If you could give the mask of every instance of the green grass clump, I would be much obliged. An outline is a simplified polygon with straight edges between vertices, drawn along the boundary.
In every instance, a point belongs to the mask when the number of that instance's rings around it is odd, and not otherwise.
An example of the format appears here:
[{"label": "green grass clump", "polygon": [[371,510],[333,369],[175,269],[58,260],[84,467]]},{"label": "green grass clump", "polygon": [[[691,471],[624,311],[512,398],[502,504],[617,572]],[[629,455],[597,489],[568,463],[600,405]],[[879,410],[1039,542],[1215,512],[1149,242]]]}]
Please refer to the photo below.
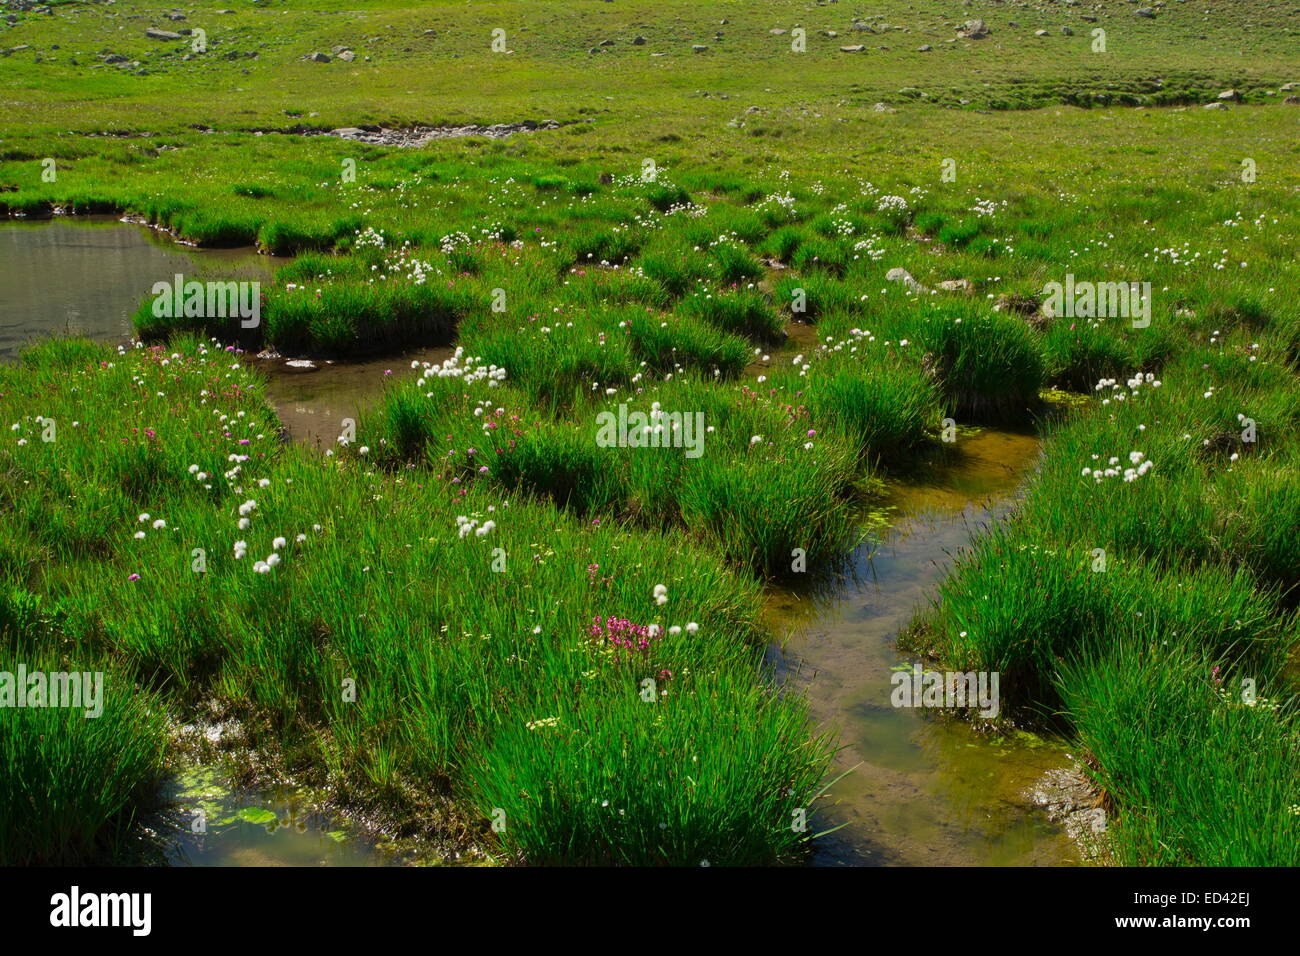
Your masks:
[{"label": "green grass clump", "polygon": [[716,275],[715,266],[704,253],[696,251],[684,243],[666,245],[643,251],[640,260],[641,269],[646,276],[660,283],[672,297],[680,297]]},{"label": "green grass clump", "polygon": [[1066,710],[1098,767],[1091,774],[1118,814],[1111,814],[1107,835],[1110,854],[1121,866],[1296,866],[1300,861],[1295,794],[1300,784],[1294,709],[1271,699],[1273,687],[1255,680],[1256,671],[1222,666],[1223,661],[1177,642],[1149,640],[1081,656],[1064,667],[1060,684]]},{"label": "green grass clump", "polygon": [[[502,729],[476,770],[483,787],[485,815],[500,807],[509,823],[501,840],[517,857],[539,863],[652,866],[688,862],[700,865],[726,860],[740,866],[773,862],[772,846],[783,848],[779,859],[790,859],[797,844],[790,834],[792,814],[803,805],[793,795],[814,792],[828,765],[807,750],[804,712],[779,705],[770,692],[732,678],[695,689],[696,701],[683,702],[678,678],[655,647],[643,655],[635,651],[617,663],[632,676],[651,681],[643,697],[629,696],[611,708],[585,702],[575,710],[558,711],[554,724],[544,726],[513,724]],[[652,783],[643,786],[618,771],[626,761],[640,768],[638,778]],[[735,733],[745,739],[743,750],[722,742]],[[709,767],[710,790],[705,791],[699,771]]]},{"label": "green grass clump", "polygon": [[1024,419],[1038,407],[1038,391],[1043,383],[1043,360],[1033,333],[1021,319],[962,305],[932,311],[920,317],[915,333],[923,348],[932,355],[935,370],[958,415],[982,421]]},{"label": "green grass clump", "polygon": [[717,371],[722,378],[733,378],[743,370],[750,358],[750,350],[744,339],[685,315],[664,317],[652,313],[631,315],[626,322],[634,354],[646,363],[648,367],[662,373],[677,370],[694,369],[706,372]]},{"label": "green grass clump", "polygon": [[719,275],[723,283],[731,285],[746,283],[761,276],[763,271],[762,265],[749,249],[739,242],[728,241],[715,244],[711,251],[716,262]]},{"label": "green grass clump", "polygon": [[927,430],[936,427],[941,417],[942,395],[934,380],[915,365],[851,336],[848,340],[850,351],[824,346],[806,359],[807,371],[800,376],[801,367],[780,368],[769,379],[796,394],[807,407],[812,421],[843,436],[865,460],[903,462],[926,438]]},{"label": "green grass clump", "polygon": [[1286,622],[1278,618],[1276,599],[1250,572],[1207,568],[1182,572],[1157,570],[1140,561],[1109,553],[1103,571],[1088,543],[1054,546],[1037,544],[1014,532],[993,532],[981,539],[940,588],[932,642],[942,658],[965,669],[1000,672],[1006,708],[1035,711],[1043,721],[1059,703],[1056,688],[1059,662],[1074,655],[1097,653],[1132,639],[1165,634],[1207,649],[1221,659],[1248,662],[1262,673],[1273,673],[1292,640]]},{"label": "green grass clump", "polygon": [[749,288],[731,291],[716,291],[700,290],[686,297],[678,307],[682,315],[700,320],[725,332],[762,342],[779,342],[783,334],[783,322],[761,292]]},{"label": "green grass clump", "polygon": [[[23,664],[28,680],[26,706],[16,706],[16,696],[0,709],[0,866],[70,865],[88,860],[113,861],[121,851],[141,810],[152,803],[154,790],[162,773],[166,718],[156,697],[133,686],[130,673],[113,663],[79,650],[60,656],[52,651],[56,614],[37,593],[7,583],[0,586],[0,668],[11,682],[5,693],[17,694],[17,670]],[[83,696],[76,706],[57,706],[55,685],[42,680],[44,699],[39,706],[30,678],[35,674],[69,674],[96,700]]]}]

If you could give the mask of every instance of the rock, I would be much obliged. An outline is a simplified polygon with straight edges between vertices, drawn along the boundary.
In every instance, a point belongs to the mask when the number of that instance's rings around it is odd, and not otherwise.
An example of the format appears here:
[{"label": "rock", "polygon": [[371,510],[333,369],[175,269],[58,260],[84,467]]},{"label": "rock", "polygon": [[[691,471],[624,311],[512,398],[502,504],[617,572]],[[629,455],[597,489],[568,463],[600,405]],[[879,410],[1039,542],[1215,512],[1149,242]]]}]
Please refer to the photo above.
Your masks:
[{"label": "rock", "polygon": [[837,38],[839,35],[837,31],[833,30],[821,30],[820,35],[826,38]]},{"label": "rock", "polygon": [[705,53],[709,48],[705,45],[700,44],[696,44],[692,46],[693,52],[697,53]]},{"label": "rock", "polygon": [[872,108],[874,112],[883,113],[893,113],[897,111],[895,109],[882,102],[877,102]]},{"label": "rock", "polygon": [[925,44],[917,48],[917,52],[923,53],[932,51],[932,47],[928,44]]},{"label": "rock", "polygon": [[972,287],[970,281],[964,277],[959,279],[947,280],[938,283],[938,289],[950,292],[969,291]]},{"label": "rock", "polygon": [[167,19],[175,22],[184,21],[187,19],[185,14],[177,12],[172,12],[165,15]]},{"label": "rock", "polygon": [[346,50],[340,53],[339,53],[337,58],[341,61],[351,63],[355,58],[355,54],[351,50]]},{"label": "rock", "polygon": [[967,20],[959,33],[969,39],[978,39],[988,37],[991,31],[982,19]]},{"label": "rock", "polygon": [[860,44],[856,45],[840,46],[839,48],[841,52],[850,53],[859,53],[865,51],[865,46]]},{"label": "rock", "polygon": [[1226,110],[1230,109],[1229,105],[1225,102],[1220,102],[1216,101],[1204,105],[1204,109],[1209,109]]},{"label": "rock", "polygon": [[1221,91],[1216,98],[1220,101],[1228,101],[1235,102],[1240,100],[1239,94],[1233,89]]},{"label": "rock", "polygon": [[885,277],[887,281],[903,283],[908,290],[917,293],[923,293],[929,290],[912,277],[908,271],[899,267],[888,270]]},{"label": "rock", "polygon": [[787,32],[787,30],[780,28],[774,28],[769,30],[770,35],[785,35]]},{"label": "rock", "polygon": [[1150,7],[1142,7],[1134,11],[1136,16],[1152,19],[1156,19],[1156,11]]},{"label": "rock", "polygon": [[1048,36],[1049,32],[1044,29],[1040,29],[1035,31],[1035,36],[1040,37]]},{"label": "rock", "polygon": [[1074,32],[1072,28],[1067,25],[1062,27],[1060,31],[1062,35],[1067,36],[1073,36]]},{"label": "rock", "polygon": [[319,52],[314,52],[307,58],[310,62],[323,63],[328,63],[332,60],[329,55]]},{"label": "rock", "polygon": [[103,59],[106,64],[115,64],[127,62],[127,58],[123,55],[114,53],[115,54],[110,54]]},{"label": "rock", "polygon": [[632,45],[640,46],[645,44],[648,41],[642,36],[636,36],[631,42]]},{"label": "rock", "polygon": [[1070,838],[1077,844],[1086,860],[1100,860],[1106,858],[1108,847],[1106,815],[1102,807],[1102,798],[1086,774],[1077,764],[1073,767],[1050,770],[1025,792],[1024,796],[1043,810],[1050,821],[1061,824]]},{"label": "rock", "polygon": [[605,39],[598,44],[598,46],[603,47],[607,47],[615,45],[615,41],[612,39]]},{"label": "rock", "polygon": [[176,41],[181,39],[181,34],[176,32],[168,31],[151,27],[146,29],[145,36],[152,39],[171,41]]},{"label": "rock", "polygon": [[1284,84],[1279,88],[1281,92],[1289,92],[1293,90],[1300,89],[1300,83],[1293,82],[1289,82]]},{"label": "rock", "polygon": [[1300,96],[1293,95],[1285,98],[1283,102],[1285,104],[1296,105],[1300,105]]}]

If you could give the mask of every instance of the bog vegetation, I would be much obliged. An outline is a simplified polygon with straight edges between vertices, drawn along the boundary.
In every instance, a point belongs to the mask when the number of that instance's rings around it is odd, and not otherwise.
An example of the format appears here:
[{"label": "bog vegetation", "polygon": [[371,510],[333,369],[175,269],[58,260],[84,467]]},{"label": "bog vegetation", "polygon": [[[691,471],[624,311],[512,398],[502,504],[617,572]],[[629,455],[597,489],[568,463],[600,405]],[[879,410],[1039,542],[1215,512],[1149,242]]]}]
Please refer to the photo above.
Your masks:
[{"label": "bog vegetation", "polygon": [[[863,536],[857,517],[882,482],[945,454],[954,425],[1012,424],[1043,429],[1044,457],[1012,519],[977,538],[906,636],[910,647],[956,669],[1000,672],[1004,717],[1075,741],[1111,811],[1110,856],[1133,865],[1297,865],[1300,779],[1291,679],[1300,559],[1300,345],[1296,109],[1280,102],[1281,4],[1239,3],[1219,30],[1174,9],[1149,22],[1119,3],[1106,16],[1117,58],[1095,77],[1087,54],[986,10],[992,37],[916,54],[913,34],[953,34],[937,14],[900,31],[902,4],[867,22],[887,77],[920,75],[920,56],[954,82],[927,97],[853,80],[838,38],[779,90],[763,69],[796,70],[765,18],[724,3],[679,5],[690,16],[637,45],[623,20],[597,19],[622,45],[594,54],[533,25],[538,44],[500,67],[495,100],[473,84],[438,101],[455,120],[500,118],[543,72],[580,94],[556,130],[438,140],[417,149],[247,128],[321,114],[322,127],[431,118],[402,93],[439,63],[461,76],[448,39],[471,28],[458,6],[393,4],[369,13],[374,62],[303,63],[279,23],[254,59],[182,61],[178,43],[156,45],[145,75],[85,71],[71,53],[117,35],[114,9],[67,3],[21,25],[60,44],[54,63],[20,62],[68,77],[62,88],[22,91],[34,108],[0,146],[0,206],[12,215],[109,211],[137,216],[190,242],[294,255],[265,289],[258,328],[200,316],[159,318],[143,296],[133,346],[50,339],[0,371],[0,662],[106,673],[104,717],[52,709],[0,709],[0,863],[109,859],[157,788],[173,726],[213,707],[247,724],[253,745],[347,798],[512,862],[752,865],[799,861],[812,832],[790,827],[826,784],[835,738],[763,668],[762,583],[833,572]],[[445,363],[394,362],[379,399],[326,454],[285,443],[250,351],[347,359],[438,343],[457,347]],[[1042,290],[1068,274],[1095,282],[1150,282],[1151,321],[1052,314]],[[608,447],[596,440],[600,414],[641,412],[662,448]],[[979,84],[956,77],[986,46],[1015,40],[1018,76]],[[1150,53],[1181,37],[1203,65],[1154,82],[1125,38]],[[1244,7],[1265,21],[1249,68],[1222,46]],[[122,106],[149,107],[195,81],[178,120],[147,131]],[[702,455],[683,454],[672,414],[703,414]],[[209,34],[232,50],[264,12],[254,7]],[[218,80],[248,83],[248,119],[208,87]],[[1201,110],[1230,81],[1253,106]],[[676,80],[658,69],[641,49],[687,63]],[[703,54],[678,41],[709,23]],[[299,23],[324,49],[348,40]],[[69,102],[91,103],[72,134]],[[630,85],[607,107],[610,76]]]}]

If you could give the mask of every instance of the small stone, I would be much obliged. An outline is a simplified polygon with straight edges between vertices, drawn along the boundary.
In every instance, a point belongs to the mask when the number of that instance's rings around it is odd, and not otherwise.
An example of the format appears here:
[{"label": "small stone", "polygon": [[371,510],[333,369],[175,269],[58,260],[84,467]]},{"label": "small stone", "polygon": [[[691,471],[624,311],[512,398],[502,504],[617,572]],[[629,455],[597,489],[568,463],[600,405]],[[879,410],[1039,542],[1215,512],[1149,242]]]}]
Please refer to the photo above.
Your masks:
[{"label": "small stone", "polygon": [[887,281],[903,283],[909,291],[919,293],[929,291],[921,284],[906,270],[899,267],[888,270],[885,277]]}]

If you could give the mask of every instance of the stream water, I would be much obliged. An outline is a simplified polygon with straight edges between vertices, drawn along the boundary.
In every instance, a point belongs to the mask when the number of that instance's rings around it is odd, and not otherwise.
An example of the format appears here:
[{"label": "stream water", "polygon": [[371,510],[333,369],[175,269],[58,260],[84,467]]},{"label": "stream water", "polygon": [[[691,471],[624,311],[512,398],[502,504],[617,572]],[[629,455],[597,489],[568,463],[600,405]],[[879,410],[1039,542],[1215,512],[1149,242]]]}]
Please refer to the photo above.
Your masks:
[{"label": "stream water", "polygon": [[[832,585],[806,592],[773,589],[766,610],[774,632],[790,638],[771,654],[782,676],[807,692],[815,721],[837,731],[841,777],[813,817],[819,825],[841,828],[815,841],[814,863],[822,865],[1057,865],[1075,861],[1079,854],[1060,829],[1031,807],[1023,792],[1044,772],[1069,763],[1060,747],[1028,737],[989,737],[961,722],[890,704],[891,669],[912,663],[895,649],[895,637],[933,592],[951,559],[982,524],[997,520],[1009,508],[1017,487],[1036,461],[1038,442],[1031,436],[988,430],[960,438],[951,462],[891,488],[892,521],[852,556],[852,572]],[[154,283],[180,272],[196,278],[270,280],[274,262],[249,250],[208,251],[184,247],[143,227],[98,217],[35,223],[0,222],[0,361],[11,360],[25,342],[50,333],[77,332],[111,344],[129,339],[130,317]],[[201,807],[209,824],[201,835],[179,830],[167,859],[176,865],[351,865],[401,862],[353,836],[337,820],[307,811],[307,797],[289,790],[228,793],[203,767],[179,772],[171,785],[173,806],[188,819]],[[442,360],[452,350],[431,348],[399,357],[356,363],[315,362],[312,369],[292,369],[279,360],[257,360],[270,377],[269,395],[295,441],[332,444],[343,417],[352,417],[381,390],[389,368],[397,375],[414,360]]]},{"label": "stream water", "polygon": [[815,865],[1062,865],[1078,860],[1074,844],[1034,806],[1024,792],[1048,770],[1070,764],[1060,747],[1027,734],[991,736],[977,732],[966,722],[891,704],[891,674],[916,660],[896,650],[895,638],[938,587],[949,563],[980,527],[1001,518],[1010,507],[1017,487],[1036,462],[1040,443],[1033,436],[988,430],[959,438],[952,462],[927,472],[927,478],[893,485],[887,504],[895,508],[888,525],[852,555],[852,571],[834,586],[812,593],[771,590],[767,613],[774,633],[790,635],[784,646],[772,652],[781,673],[807,693],[815,722],[838,731],[838,773],[848,772],[832,786],[818,814],[819,829],[841,828],[814,842]]}]

